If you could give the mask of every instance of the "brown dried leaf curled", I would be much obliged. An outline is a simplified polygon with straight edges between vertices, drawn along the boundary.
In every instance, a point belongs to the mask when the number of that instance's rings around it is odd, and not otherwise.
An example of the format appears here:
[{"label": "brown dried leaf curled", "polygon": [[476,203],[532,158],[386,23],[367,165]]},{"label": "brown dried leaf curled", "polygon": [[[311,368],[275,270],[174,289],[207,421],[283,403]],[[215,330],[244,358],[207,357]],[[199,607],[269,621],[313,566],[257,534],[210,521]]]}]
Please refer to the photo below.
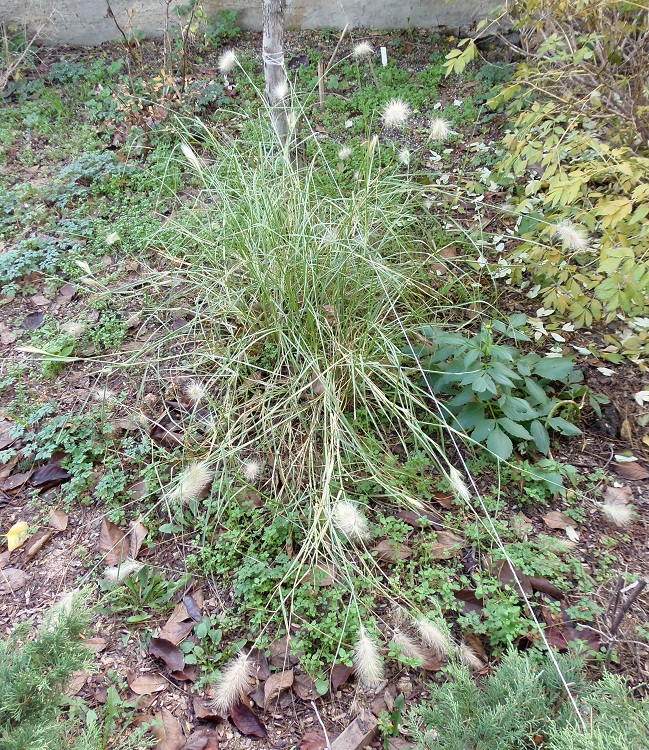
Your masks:
[{"label": "brown dried leaf curled", "polygon": [[99,542],[99,552],[105,555],[105,563],[110,566],[116,566],[123,562],[128,556],[128,551],[124,532],[118,527],[106,518],[104,518],[101,523]]},{"label": "brown dried leaf curled", "polygon": [[264,739],[267,737],[267,732],[262,722],[250,708],[243,703],[239,702],[233,706],[230,712],[230,716],[238,730],[246,736],[252,736]]},{"label": "brown dried leaf curled", "polygon": [[185,660],[184,655],[178,646],[163,638],[151,638],[149,645],[148,652],[151,655],[162,660],[170,671],[179,671],[183,669],[185,665]]},{"label": "brown dried leaf curled", "polygon": [[281,693],[293,685],[294,677],[293,669],[291,669],[278,673],[272,674],[265,683],[264,690],[264,708],[267,708],[274,699],[278,698]]}]

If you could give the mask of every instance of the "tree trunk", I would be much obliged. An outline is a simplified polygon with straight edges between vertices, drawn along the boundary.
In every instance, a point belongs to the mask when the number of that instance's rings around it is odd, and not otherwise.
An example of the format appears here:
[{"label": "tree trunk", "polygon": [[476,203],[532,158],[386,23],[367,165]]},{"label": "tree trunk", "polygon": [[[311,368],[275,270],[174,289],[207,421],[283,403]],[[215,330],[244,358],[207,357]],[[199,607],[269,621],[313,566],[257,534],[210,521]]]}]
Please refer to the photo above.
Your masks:
[{"label": "tree trunk", "polygon": [[265,84],[265,93],[271,109],[271,120],[283,148],[287,146],[290,130],[286,111],[287,95],[287,80],[283,49],[284,23],[286,0],[263,0],[263,53]]}]

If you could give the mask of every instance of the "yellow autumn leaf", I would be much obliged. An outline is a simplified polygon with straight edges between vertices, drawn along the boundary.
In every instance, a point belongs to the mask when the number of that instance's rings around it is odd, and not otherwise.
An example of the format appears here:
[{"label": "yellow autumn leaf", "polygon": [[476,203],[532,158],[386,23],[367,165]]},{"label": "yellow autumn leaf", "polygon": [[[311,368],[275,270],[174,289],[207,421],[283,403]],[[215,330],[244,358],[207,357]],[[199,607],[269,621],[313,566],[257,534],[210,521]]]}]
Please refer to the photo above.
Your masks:
[{"label": "yellow autumn leaf", "polygon": [[29,525],[23,521],[19,521],[12,526],[7,533],[8,549],[10,552],[21,547],[28,538]]}]

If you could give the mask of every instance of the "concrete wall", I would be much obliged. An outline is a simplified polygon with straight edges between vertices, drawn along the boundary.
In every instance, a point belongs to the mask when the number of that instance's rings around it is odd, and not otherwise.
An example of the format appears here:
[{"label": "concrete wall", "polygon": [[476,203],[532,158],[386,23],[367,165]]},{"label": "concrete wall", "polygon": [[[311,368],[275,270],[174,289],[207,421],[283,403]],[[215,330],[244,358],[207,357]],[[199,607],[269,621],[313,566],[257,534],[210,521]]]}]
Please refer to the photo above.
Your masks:
[{"label": "concrete wall", "polygon": [[[342,28],[348,21],[354,28],[435,28],[440,27],[467,28],[476,20],[484,17],[499,0],[368,0],[287,0],[287,25],[298,29],[321,28]],[[32,28],[44,25],[43,34],[47,42],[53,44],[92,45],[119,38],[119,33],[114,22],[109,16],[106,0],[0,0],[0,20],[25,22]],[[113,11],[123,29],[134,28],[153,36],[163,33],[165,0],[109,0]],[[204,0],[203,5],[208,14],[215,14],[221,9],[240,10],[239,25],[245,28],[262,29],[262,0]],[[181,3],[177,0],[173,0],[171,8]]]}]

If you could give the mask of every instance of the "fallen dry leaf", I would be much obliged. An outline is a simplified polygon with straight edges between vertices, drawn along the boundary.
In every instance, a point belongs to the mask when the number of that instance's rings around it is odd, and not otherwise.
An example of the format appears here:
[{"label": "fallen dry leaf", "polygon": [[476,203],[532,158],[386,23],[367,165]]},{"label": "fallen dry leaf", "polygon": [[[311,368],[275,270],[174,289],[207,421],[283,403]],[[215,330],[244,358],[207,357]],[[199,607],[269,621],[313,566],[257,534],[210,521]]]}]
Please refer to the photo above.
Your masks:
[{"label": "fallen dry leaf", "polygon": [[305,733],[300,743],[299,750],[328,750],[330,743],[334,742],[340,735],[338,731],[327,731],[327,737],[326,739],[323,730],[316,730]]},{"label": "fallen dry leaf", "polygon": [[50,515],[49,522],[49,527],[56,531],[65,531],[68,525],[68,515],[64,511],[60,510],[53,510]]},{"label": "fallen dry leaf", "polygon": [[117,566],[127,558],[128,552],[124,532],[118,527],[106,518],[104,518],[101,525],[99,541],[99,552],[105,555],[105,563],[110,566]]},{"label": "fallen dry leaf", "polygon": [[67,697],[73,697],[80,691],[87,681],[90,674],[82,670],[80,670],[72,673],[70,680],[64,692]]},{"label": "fallen dry leaf", "polygon": [[267,658],[263,649],[253,648],[249,653],[249,659],[251,663],[252,673],[252,677],[260,682],[265,682],[271,675],[271,674]]},{"label": "fallen dry leaf", "polygon": [[408,510],[398,512],[396,516],[398,519],[411,526],[418,529],[427,528],[441,529],[439,522],[439,518],[431,513],[423,511],[421,512]]},{"label": "fallen dry leaf", "polygon": [[201,622],[202,620],[201,606],[192,595],[188,595],[183,598],[183,602],[190,618],[196,622]]},{"label": "fallen dry leaf", "polygon": [[299,657],[291,651],[290,644],[290,639],[287,634],[281,638],[276,640],[271,643],[269,648],[270,652],[270,660],[271,665],[279,669],[294,666],[298,663]]},{"label": "fallen dry leaf", "polygon": [[23,555],[23,561],[27,562],[31,561],[52,537],[54,532],[48,530],[44,530],[36,533],[28,540],[24,546]]},{"label": "fallen dry leaf", "polygon": [[301,700],[308,701],[316,700],[320,697],[316,690],[314,682],[310,676],[306,674],[298,674],[295,675],[292,687],[294,692]]},{"label": "fallen dry leaf", "polygon": [[254,712],[247,706],[244,703],[240,702],[233,706],[230,712],[230,716],[238,730],[246,736],[252,736],[264,739],[268,736],[264,725]]},{"label": "fallen dry leaf", "polygon": [[190,617],[186,607],[183,603],[178,603],[174,609],[168,620],[158,634],[158,638],[168,641],[175,646],[184,641],[194,628],[195,624],[194,620]]},{"label": "fallen dry leaf", "polygon": [[27,574],[17,568],[2,568],[0,571],[0,594],[14,593],[17,590],[24,586],[28,579]]},{"label": "fallen dry leaf", "polygon": [[444,531],[436,531],[437,542],[431,545],[429,553],[432,558],[438,560],[451,558],[459,553],[463,544],[463,539],[452,532]]},{"label": "fallen dry leaf", "polygon": [[185,665],[185,658],[183,653],[178,646],[163,638],[151,638],[149,645],[148,652],[151,655],[162,660],[170,671],[179,671],[183,669]]},{"label": "fallen dry leaf", "polygon": [[637,462],[627,462],[623,463],[614,463],[613,466],[614,471],[620,476],[631,481],[641,481],[649,478],[649,470]]},{"label": "fallen dry leaf", "polygon": [[23,521],[18,521],[9,530],[6,535],[8,547],[10,552],[20,548],[26,541],[29,535],[29,525]]},{"label": "fallen dry leaf", "polygon": [[150,730],[152,735],[159,741],[156,746],[156,750],[181,750],[185,744],[186,740],[180,723],[178,719],[174,717],[168,709],[163,707],[160,712],[155,715],[158,724],[152,726]]},{"label": "fallen dry leaf", "polygon": [[218,750],[219,744],[218,735],[215,729],[211,727],[203,726],[194,730],[187,739],[187,741],[181,750]]},{"label": "fallen dry leaf", "polygon": [[559,529],[564,530],[570,527],[574,527],[575,523],[574,521],[559,511],[551,511],[544,516],[543,515],[543,520],[548,527],[552,529]]},{"label": "fallen dry leaf", "polygon": [[198,681],[200,674],[200,667],[195,664],[193,665],[185,665],[182,670],[171,671],[169,676],[175,680],[182,682],[188,681],[193,683]]},{"label": "fallen dry leaf", "polygon": [[332,669],[330,679],[332,692],[336,693],[340,687],[347,683],[348,679],[355,672],[354,667],[350,667],[344,664],[335,664]]},{"label": "fallen dry leaf", "polygon": [[139,521],[133,522],[129,525],[129,539],[130,557],[136,559],[141,548],[142,544],[148,533],[146,527]]},{"label": "fallen dry leaf", "polygon": [[199,719],[203,719],[216,722],[227,718],[227,716],[217,712],[209,702],[199,698],[194,697],[192,702],[195,715]]},{"label": "fallen dry leaf", "polygon": [[267,708],[274,699],[278,698],[281,693],[293,685],[294,677],[293,670],[291,669],[271,675],[267,680],[264,687],[264,708]]},{"label": "fallen dry leaf", "polygon": [[36,469],[33,473],[30,479],[31,486],[38,487],[43,490],[49,489],[70,479],[71,475],[68,471],[61,466],[61,460],[57,460]]},{"label": "fallen dry leaf", "polygon": [[631,487],[626,485],[621,487],[613,487],[611,486],[606,488],[604,494],[604,503],[608,504],[627,505],[633,498],[633,491]]},{"label": "fallen dry leaf", "polygon": [[382,540],[376,547],[372,549],[378,560],[392,562],[409,558],[412,554],[412,549],[405,544],[389,540]]},{"label": "fallen dry leaf", "polygon": [[94,637],[83,640],[83,646],[93,653],[98,653],[102,651],[106,648],[108,642],[105,638],[97,637]]},{"label": "fallen dry leaf", "polygon": [[33,472],[34,471],[30,471],[23,473],[14,474],[8,477],[4,482],[2,488],[6,493],[17,489],[23,486],[30,478]]},{"label": "fallen dry leaf", "polygon": [[563,598],[562,592],[548,580],[542,577],[528,576],[527,578],[533,589],[542,593],[544,593],[553,598],[559,600]]},{"label": "fallen dry leaf", "polygon": [[145,695],[160,692],[168,687],[168,683],[166,679],[160,675],[154,674],[145,674],[134,678],[133,680],[129,680],[128,683],[132,691],[138,695]]},{"label": "fallen dry leaf", "polygon": [[9,421],[4,419],[0,419],[0,450],[4,450],[10,446],[15,442],[17,438],[12,434],[12,423]]}]

